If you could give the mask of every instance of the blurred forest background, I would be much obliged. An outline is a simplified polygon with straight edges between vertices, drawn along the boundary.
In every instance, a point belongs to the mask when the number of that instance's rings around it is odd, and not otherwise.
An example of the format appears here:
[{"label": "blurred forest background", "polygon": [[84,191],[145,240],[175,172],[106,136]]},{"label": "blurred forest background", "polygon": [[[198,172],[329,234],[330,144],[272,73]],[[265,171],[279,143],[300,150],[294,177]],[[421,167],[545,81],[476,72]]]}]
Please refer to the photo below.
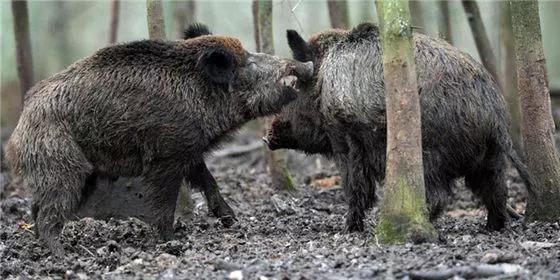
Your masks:
[{"label": "blurred forest background", "polygon": [[[28,1],[31,42],[33,57],[34,82],[39,81],[63,69],[80,58],[91,55],[94,51],[108,45],[111,16],[111,1]],[[225,34],[240,38],[247,50],[254,50],[255,46],[251,0],[201,0],[197,1],[163,1],[164,16],[167,39],[180,39],[182,29],[190,22],[201,22],[207,24],[215,34]],[[331,27],[327,0],[273,0],[273,15],[274,47],[278,56],[291,57],[285,37],[285,29],[295,29],[306,37]],[[16,62],[16,54],[13,29],[13,19],[9,1],[0,1],[1,28],[0,39],[1,46],[0,123],[2,127],[13,126],[17,120],[20,98]],[[558,28],[560,24],[560,0],[540,1],[540,11],[544,48],[547,63],[549,83],[553,98],[553,103],[559,103],[560,79],[560,38]],[[117,42],[135,41],[148,38],[146,18],[146,1],[120,1],[120,6]],[[450,0],[448,4],[452,44],[478,58],[477,48],[461,1]],[[478,3],[483,21],[493,50],[502,71],[515,71],[515,68],[504,69],[503,48],[500,47],[500,1],[485,1],[479,0]],[[439,35],[441,17],[439,1],[412,1],[411,6],[413,24],[417,31],[435,36]],[[374,0],[347,0],[349,23],[351,27],[365,21],[377,22]],[[553,110],[556,120],[560,115],[558,105]]]}]

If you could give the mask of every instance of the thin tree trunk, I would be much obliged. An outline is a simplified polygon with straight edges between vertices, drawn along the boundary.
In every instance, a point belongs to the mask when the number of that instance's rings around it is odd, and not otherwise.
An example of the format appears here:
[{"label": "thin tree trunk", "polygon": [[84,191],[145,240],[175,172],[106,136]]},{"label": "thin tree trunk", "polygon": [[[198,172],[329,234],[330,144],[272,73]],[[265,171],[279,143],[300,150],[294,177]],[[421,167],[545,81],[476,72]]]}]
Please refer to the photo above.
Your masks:
[{"label": "thin tree trunk", "polygon": [[12,10],[14,22],[14,29],[16,48],[17,69],[20,82],[21,108],[23,108],[23,102],[26,92],[33,86],[33,67],[31,47],[29,25],[29,19],[28,14],[27,1],[22,1],[12,0]]},{"label": "thin tree trunk", "polygon": [[409,1],[411,18],[411,26],[416,29],[421,33],[425,34],[427,33],[425,28],[424,17],[423,19],[422,5],[421,1],[417,0],[411,0],[413,1]]},{"label": "thin tree trunk", "polygon": [[422,242],[434,239],[436,235],[436,231],[428,221],[425,192],[422,153],[420,102],[419,98],[411,27],[408,0],[382,0],[377,2],[378,6],[378,16],[381,26],[381,37],[383,53],[383,69],[385,85],[387,124],[387,152],[385,192],[381,206],[377,231],[377,235],[382,243],[402,243],[408,240]]},{"label": "thin tree trunk", "polygon": [[554,137],[555,129],[550,106],[550,100],[539,18],[538,2],[534,0],[525,0],[521,1],[511,1],[511,9],[517,70],[518,88],[522,110],[522,122],[523,142],[525,150],[525,157],[529,168],[536,182],[535,190],[538,197],[529,197],[526,214],[529,220],[558,220],[560,216],[560,159],[555,146]]},{"label": "thin tree trunk", "polygon": [[515,148],[519,153],[523,153],[523,149],[521,137],[521,111],[516,86],[517,80],[513,39],[513,33],[511,21],[511,16],[509,2],[503,1],[499,2],[500,18],[500,53],[499,51],[501,78],[501,83],[503,94],[505,98],[511,118],[510,132]]},{"label": "thin tree trunk", "polygon": [[475,42],[480,58],[485,68],[489,71],[496,81],[499,81],[499,78],[497,68],[496,58],[492,50],[491,46],[486,30],[482,21],[481,15],[476,1],[472,0],[462,0],[462,2]]},{"label": "thin tree trunk", "polygon": [[255,48],[256,52],[261,52],[259,28],[259,17],[258,19],[259,11],[259,3],[258,5],[259,0],[253,0],[252,3],[253,24],[253,29],[255,41]]},{"label": "thin tree trunk", "polygon": [[147,14],[148,30],[150,39],[165,39],[165,27],[163,15],[163,9],[161,0],[146,0],[147,8]]},{"label": "thin tree trunk", "polygon": [[[165,33],[165,27],[163,15],[163,9],[162,4],[160,0],[147,0],[147,21],[150,39],[157,39],[162,40],[166,38]],[[188,187],[182,186],[179,190],[176,206],[175,215],[183,217],[190,217],[192,214],[194,206],[194,202],[192,201]]]},{"label": "thin tree trunk", "polygon": [[327,5],[328,3],[328,8],[331,25],[332,28],[348,29],[349,25],[348,5],[346,0],[328,0]]},{"label": "thin tree trunk", "polygon": [[438,1],[439,7],[439,11],[440,15],[438,19],[439,23],[438,24],[440,37],[444,39],[451,44],[453,43],[452,33],[451,28],[450,13],[449,4],[448,0],[440,0]]},{"label": "thin tree trunk", "polygon": [[112,0],[111,5],[111,16],[109,38],[109,43],[112,44],[116,43],[117,39],[118,29],[119,18],[120,4],[119,0]]},{"label": "thin tree trunk", "polygon": [[[253,15],[256,20],[255,33],[256,49],[265,53],[274,54],[272,15],[272,0],[260,0],[262,1],[253,0]],[[290,191],[295,190],[293,180],[288,169],[282,151],[272,151],[268,149],[264,149],[265,157],[267,164],[273,187],[279,190],[286,190]],[[264,118],[264,127],[267,128],[270,126],[271,118]]]},{"label": "thin tree trunk", "polygon": [[175,2],[175,5],[173,13],[175,23],[175,27],[176,33],[177,38],[182,38],[183,32],[187,25],[195,22],[196,5],[194,0],[189,0],[187,1],[179,1]]}]

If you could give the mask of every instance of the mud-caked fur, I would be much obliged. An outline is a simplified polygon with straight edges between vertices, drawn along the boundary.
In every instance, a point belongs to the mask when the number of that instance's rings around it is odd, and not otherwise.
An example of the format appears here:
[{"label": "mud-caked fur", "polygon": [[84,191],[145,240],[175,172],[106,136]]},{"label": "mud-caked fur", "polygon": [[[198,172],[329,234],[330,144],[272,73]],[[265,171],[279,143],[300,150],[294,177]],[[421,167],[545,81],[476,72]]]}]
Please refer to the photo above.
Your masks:
[{"label": "mud-caked fur", "polygon": [[282,106],[296,98],[295,89],[279,82],[295,61],[282,60],[269,55],[250,53],[244,50],[239,40],[230,37],[210,35],[206,28],[198,26],[188,32],[186,40],[172,41],[145,40],[107,47],[73,64],[66,69],[40,82],[27,93],[21,117],[9,141],[6,156],[13,172],[20,176],[33,195],[32,209],[37,231],[53,252],[59,254],[63,251],[58,238],[65,222],[72,217],[84,196],[85,184],[95,184],[91,176],[126,177],[141,177],[146,191],[146,200],[157,219],[155,223],[162,237],[169,239],[173,234],[173,216],[179,187],[183,179],[204,190],[212,212],[218,216],[234,215],[220,195],[214,179],[204,164],[204,156],[236,129],[246,122],[257,117],[279,112]]},{"label": "mud-caked fur", "polygon": [[[302,84],[303,93],[274,120],[268,133],[267,140],[271,148],[289,148],[301,150],[308,153],[319,153],[334,159],[340,171],[349,206],[347,226],[350,231],[363,230],[363,220],[365,211],[376,203],[375,184],[384,181],[386,157],[386,121],[382,55],[378,29],[375,25],[366,23],[348,31],[327,31],[314,36],[306,43],[295,31],[288,31],[288,41],[296,59],[314,61],[315,71],[313,80]],[[456,179],[464,177],[466,184],[482,201],[488,210],[487,227],[494,230],[503,228],[509,213],[515,215],[506,205],[507,191],[505,181],[506,160],[510,159],[521,175],[530,191],[533,182],[526,168],[513,149],[508,131],[509,122],[504,101],[493,78],[475,59],[442,40],[419,34],[414,34],[415,56],[421,106],[423,158],[426,192],[432,218],[437,217],[447,203]]]}]

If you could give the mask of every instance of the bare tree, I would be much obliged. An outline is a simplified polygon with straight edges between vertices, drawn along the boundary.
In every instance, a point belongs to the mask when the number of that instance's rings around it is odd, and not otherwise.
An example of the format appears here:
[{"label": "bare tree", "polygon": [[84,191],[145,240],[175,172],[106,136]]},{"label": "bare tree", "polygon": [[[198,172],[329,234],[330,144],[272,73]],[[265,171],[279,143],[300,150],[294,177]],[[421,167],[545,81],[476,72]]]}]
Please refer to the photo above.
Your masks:
[{"label": "bare tree", "polygon": [[186,25],[190,23],[194,23],[195,19],[196,9],[196,4],[194,0],[189,0],[185,1],[178,1],[174,2],[174,6],[173,17],[174,17],[176,34],[177,38],[181,38]]},{"label": "bare tree", "polygon": [[511,116],[510,134],[514,143],[515,149],[519,152],[523,152],[521,136],[521,110],[517,93],[516,85],[517,81],[517,77],[515,69],[515,56],[513,42],[513,33],[511,21],[511,16],[509,2],[505,1],[501,1],[499,4],[500,30],[499,28],[500,44],[499,56],[500,66],[500,82],[505,99]]},{"label": "bare tree", "polygon": [[481,60],[486,69],[492,74],[496,81],[499,81],[499,78],[497,68],[496,58],[492,50],[491,46],[486,30],[482,21],[481,15],[476,1],[472,0],[462,0],[462,3],[467,16],[468,21],[474,38],[477,49]]},{"label": "bare tree", "polygon": [[438,1],[439,7],[439,14],[438,23],[439,33],[440,37],[444,39],[451,44],[453,43],[451,28],[449,1],[447,0],[440,0]]},{"label": "bare tree", "polygon": [[555,127],[551,113],[550,98],[541,34],[538,5],[537,0],[510,1],[512,19],[518,83],[518,90],[522,111],[523,142],[525,151],[525,157],[529,168],[536,182],[535,190],[537,194],[536,197],[530,196],[528,202],[526,214],[529,220],[558,220],[560,216],[560,159],[555,146],[554,137]]},{"label": "bare tree", "polygon": [[161,0],[146,0],[147,8],[147,14],[148,30],[150,39],[165,39],[165,27],[163,13],[163,9],[162,5]]},{"label": "bare tree", "polygon": [[117,40],[119,18],[120,4],[119,0],[112,0],[111,3],[111,14],[109,38],[109,42],[110,44],[114,44]]},{"label": "bare tree", "polygon": [[346,0],[328,0],[327,5],[328,3],[328,8],[331,25],[332,28],[348,29],[349,25],[348,5]]},{"label": "bare tree", "polygon": [[[274,54],[272,15],[272,0],[263,0],[259,1],[255,0],[252,2],[253,8],[253,14],[255,26],[254,28],[255,32],[256,49],[259,51],[270,54]],[[279,190],[295,190],[293,181],[285,162],[283,153],[280,151],[273,151],[266,149],[264,151],[273,187]],[[271,118],[264,118],[264,124],[265,128],[270,126]]]},{"label": "bare tree", "polygon": [[28,14],[27,1],[12,0],[12,9],[14,24],[14,29],[16,48],[17,69],[20,82],[21,105],[23,108],[23,100],[26,93],[31,87],[33,84],[33,67],[31,47],[29,25],[29,19]]},{"label": "bare tree", "polygon": [[424,181],[421,134],[421,126],[420,103],[418,91],[410,14],[407,0],[381,0],[376,3],[381,27],[381,38],[383,53],[383,69],[385,85],[387,124],[387,153],[385,193],[381,204],[377,234],[382,243],[402,243],[409,239],[419,242],[435,239],[436,231],[427,219],[427,211]]}]

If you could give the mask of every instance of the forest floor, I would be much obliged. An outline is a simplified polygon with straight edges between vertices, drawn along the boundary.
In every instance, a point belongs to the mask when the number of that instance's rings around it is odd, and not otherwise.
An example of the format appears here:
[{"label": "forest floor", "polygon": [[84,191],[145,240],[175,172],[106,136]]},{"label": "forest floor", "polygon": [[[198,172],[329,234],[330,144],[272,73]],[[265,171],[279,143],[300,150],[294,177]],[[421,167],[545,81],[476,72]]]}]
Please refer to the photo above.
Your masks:
[{"label": "forest floor", "polygon": [[[292,152],[288,153],[288,162],[297,183],[297,193],[281,193],[271,189],[261,156],[262,150],[257,149],[239,156],[212,156],[206,162],[220,185],[222,194],[236,213],[238,221],[230,228],[225,228],[214,218],[209,216],[202,195],[193,193],[196,206],[192,220],[177,219],[174,241],[160,242],[157,234],[151,227],[136,219],[100,221],[87,218],[67,223],[62,238],[65,251],[64,259],[57,260],[35,239],[29,212],[29,198],[24,195],[14,195],[7,186],[9,179],[5,172],[1,174],[0,205],[0,279],[54,278],[58,279],[336,279],[413,279],[423,275],[432,279],[463,278],[521,279],[560,279],[560,227],[558,223],[529,223],[513,222],[508,228],[496,233],[484,230],[485,212],[465,189],[458,186],[454,203],[435,224],[440,238],[434,243],[391,246],[379,245],[374,235],[376,209],[368,215],[366,231],[359,233],[346,233],[344,227],[346,208],[343,192],[334,176],[338,174],[332,164],[324,158],[305,156]],[[507,182],[510,189],[510,202],[522,210],[523,186],[513,169],[508,176]],[[257,139],[248,133],[242,133],[231,143],[223,147],[246,144]]]}]

